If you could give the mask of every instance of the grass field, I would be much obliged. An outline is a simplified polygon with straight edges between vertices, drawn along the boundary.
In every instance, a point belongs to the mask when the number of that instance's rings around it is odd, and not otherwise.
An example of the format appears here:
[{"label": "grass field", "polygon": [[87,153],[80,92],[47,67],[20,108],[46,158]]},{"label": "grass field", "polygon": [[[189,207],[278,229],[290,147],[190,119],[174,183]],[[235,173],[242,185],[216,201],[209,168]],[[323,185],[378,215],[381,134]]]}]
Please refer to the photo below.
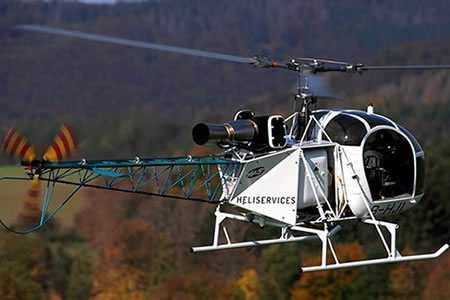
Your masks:
[{"label": "grass field", "polygon": [[[22,208],[23,201],[25,200],[30,181],[16,180],[0,180],[0,218],[9,225],[14,222],[17,215]],[[63,227],[69,227],[73,226],[73,217],[80,209],[85,198],[82,189],[57,213],[55,217]],[[51,211],[75,188],[72,186],[60,185],[56,185],[49,211]],[[0,177],[21,177],[26,178],[24,169],[19,166],[0,166]],[[46,183],[41,181],[41,201],[43,201]]]}]

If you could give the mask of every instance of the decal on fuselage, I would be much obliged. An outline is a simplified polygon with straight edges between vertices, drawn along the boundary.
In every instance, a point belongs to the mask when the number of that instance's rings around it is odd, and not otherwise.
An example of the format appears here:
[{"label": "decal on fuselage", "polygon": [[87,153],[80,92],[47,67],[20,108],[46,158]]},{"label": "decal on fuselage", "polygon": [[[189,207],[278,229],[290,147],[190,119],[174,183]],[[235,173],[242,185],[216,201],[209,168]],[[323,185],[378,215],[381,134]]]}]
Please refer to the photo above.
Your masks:
[{"label": "decal on fuselage", "polygon": [[406,206],[406,202],[404,201],[400,202],[388,203],[384,205],[376,205],[372,206],[371,210],[374,215],[386,215],[398,213],[402,211],[405,207]]},{"label": "decal on fuselage", "polygon": [[295,204],[296,197],[294,196],[289,197],[283,196],[239,196],[235,198],[235,203],[244,205],[247,204],[286,204],[288,205]]},{"label": "decal on fuselage", "polygon": [[259,167],[255,168],[249,171],[246,176],[248,178],[253,178],[258,176],[264,173],[265,169],[264,167]]}]

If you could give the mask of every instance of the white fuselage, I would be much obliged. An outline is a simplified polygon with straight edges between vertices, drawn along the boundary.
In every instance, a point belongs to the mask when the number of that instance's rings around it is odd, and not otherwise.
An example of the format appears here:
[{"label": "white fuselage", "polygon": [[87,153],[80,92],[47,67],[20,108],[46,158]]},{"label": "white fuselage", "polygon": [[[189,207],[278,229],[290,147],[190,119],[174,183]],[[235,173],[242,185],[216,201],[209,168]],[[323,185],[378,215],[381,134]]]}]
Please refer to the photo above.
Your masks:
[{"label": "white fuselage", "polygon": [[309,125],[315,127],[307,141],[291,143],[287,148],[257,155],[249,153],[235,157],[244,165],[235,178],[224,183],[222,199],[250,214],[269,218],[281,222],[294,225],[305,221],[303,211],[315,211],[316,221],[324,221],[339,220],[351,217],[366,218],[372,214],[376,216],[385,216],[405,211],[419,202],[423,195],[423,189],[418,187],[419,176],[418,167],[419,160],[423,163],[423,152],[417,142],[407,131],[385,117],[358,111],[319,111],[317,123]]}]

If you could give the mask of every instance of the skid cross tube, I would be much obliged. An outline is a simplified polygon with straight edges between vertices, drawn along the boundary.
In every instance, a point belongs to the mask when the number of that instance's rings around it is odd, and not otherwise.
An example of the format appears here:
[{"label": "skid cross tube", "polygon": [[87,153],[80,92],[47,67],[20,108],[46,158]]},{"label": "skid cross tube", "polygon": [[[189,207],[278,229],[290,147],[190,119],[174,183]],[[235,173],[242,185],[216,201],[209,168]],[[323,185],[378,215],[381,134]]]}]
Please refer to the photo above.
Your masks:
[{"label": "skid cross tube", "polygon": [[[208,246],[193,247],[189,250],[193,253],[216,251],[220,250],[242,248],[266,245],[297,242],[318,239],[317,230],[298,226],[291,226],[287,227],[286,224],[255,218],[251,219],[243,215],[237,215],[220,211],[220,205],[218,205],[215,214],[216,218],[214,231],[213,244]],[[225,226],[222,224],[225,219],[230,219],[253,223],[261,225],[261,224],[279,227],[281,232],[280,236],[278,238],[262,240],[257,240],[238,242],[231,242],[231,241]],[[227,243],[223,244],[219,244],[219,236],[221,227],[224,232]],[[338,225],[325,235],[327,238],[334,235],[342,228]],[[307,233],[311,235],[299,236],[295,236],[291,233],[295,231],[296,232]]]}]

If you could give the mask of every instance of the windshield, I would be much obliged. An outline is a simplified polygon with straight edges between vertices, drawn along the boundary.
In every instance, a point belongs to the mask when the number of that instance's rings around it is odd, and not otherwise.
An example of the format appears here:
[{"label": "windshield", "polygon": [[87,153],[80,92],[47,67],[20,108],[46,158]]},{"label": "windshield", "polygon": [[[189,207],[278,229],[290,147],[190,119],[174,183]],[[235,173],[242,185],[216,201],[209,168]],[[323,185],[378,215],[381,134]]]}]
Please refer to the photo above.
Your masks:
[{"label": "windshield", "polygon": [[358,119],[350,115],[343,114],[339,114],[330,121],[325,128],[325,130],[328,135],[332,140],[332,141],[342,145],[359,146],[367,132],[366,128],[362,122]]}]

